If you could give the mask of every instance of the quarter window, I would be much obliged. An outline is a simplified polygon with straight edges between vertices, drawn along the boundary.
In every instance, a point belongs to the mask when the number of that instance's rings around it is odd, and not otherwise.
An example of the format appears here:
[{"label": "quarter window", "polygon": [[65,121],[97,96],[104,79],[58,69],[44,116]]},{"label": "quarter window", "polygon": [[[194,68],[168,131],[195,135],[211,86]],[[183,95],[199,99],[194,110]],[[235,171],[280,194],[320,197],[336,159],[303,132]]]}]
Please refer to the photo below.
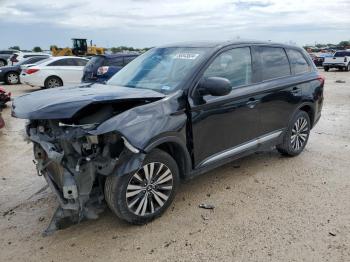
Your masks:
[{"label": "quarter window", "polygon": [[85,66],[86,65],[88,61],[84,59],[75,59],[75,65],[78,66]]},{"label": "quarter window", "polygon": [[295,74],[299,74],[303,73],[308,72],[310,71],[310,67],[309,65],[302,54],[298,51],[289,49],[287,51],[293,73]]},{"label": "quarter window", "polygon": [[220,77],[227,78],[231,83],[232,87],[236,87],[249,84],[252,82],[252,74],[251,55],[249,47],[245,47],[241,48],[236,48],[222,53],[217,57],[215,59],[206,70],[203,77]]},{"label": "quarter window", "polygon": [[285,52],[283,48],[273,47],[260,47],[259,50],[262,66],[261,73],[262,71],[262,80],[267,80],[282,77],[287,76],[291,74],[289,62]]}]

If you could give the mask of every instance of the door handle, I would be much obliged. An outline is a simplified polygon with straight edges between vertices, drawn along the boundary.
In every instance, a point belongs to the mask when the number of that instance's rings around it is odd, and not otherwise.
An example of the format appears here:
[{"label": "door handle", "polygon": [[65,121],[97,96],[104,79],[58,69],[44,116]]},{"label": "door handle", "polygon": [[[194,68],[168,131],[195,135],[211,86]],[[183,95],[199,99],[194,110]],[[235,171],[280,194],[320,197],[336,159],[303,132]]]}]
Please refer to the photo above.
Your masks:
[{"label": "door handle", "polygon": [[254,99],[256,98],[250,98],[246,104],[249,108],[253,109],[259,101],[259,100]]}]

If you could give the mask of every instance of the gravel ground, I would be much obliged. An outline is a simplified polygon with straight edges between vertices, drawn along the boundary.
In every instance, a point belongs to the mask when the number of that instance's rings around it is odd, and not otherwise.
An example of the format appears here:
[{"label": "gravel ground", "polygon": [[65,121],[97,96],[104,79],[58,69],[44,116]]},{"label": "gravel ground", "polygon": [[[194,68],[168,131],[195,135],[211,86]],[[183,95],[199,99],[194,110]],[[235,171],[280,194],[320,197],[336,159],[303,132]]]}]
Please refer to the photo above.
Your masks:
[{"label": "gravel ground", "polygon": [[[84,222],[57,232],[53,235],[45,238],[41,236],[57,204],[53,195],[45,186],[44,179],[37,176],[32,161],[32,147],[22,139],[24,121],[10,117],[10,108],[4,109],[3,114],[7,127],[0,132],[0,146],[1,150],[0,169],[0,261],[184,261],[350,261],[350,72],[321,72],[326,76],[325,101],[322,117],[317,126],[312,130],[309,142],[305,150],[300,156],[293,158],[282,157],[275,151],[256,154],[231,163],[182,185],[174,203],[161,218],[145,226],[131,226],[119,220],[109,211],[104,212],[98,220]],[[36,90],[27,86],[4,86],[15,96]],[[202,203],[215,205],[215,210],[205,210],[197,207]],[[336,83],[335,80],[345,80],[345,83]]]}]

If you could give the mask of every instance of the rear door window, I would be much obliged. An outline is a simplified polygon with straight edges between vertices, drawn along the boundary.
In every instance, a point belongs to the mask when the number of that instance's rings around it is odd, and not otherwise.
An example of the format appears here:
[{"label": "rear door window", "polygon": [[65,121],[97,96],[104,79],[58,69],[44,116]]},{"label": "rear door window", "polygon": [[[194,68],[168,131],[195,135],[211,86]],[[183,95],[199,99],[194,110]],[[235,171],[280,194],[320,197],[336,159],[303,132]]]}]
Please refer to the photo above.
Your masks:
[{"label": "rear door window", "polygon": [[76,61],[74,61],[76,66],[85,66],[86,65],[88,61],[84,59],[73,59]]},{"label": "rear door window", "polygon": [[67,58],[63,59],[57,60],[49,64],[48,66],[76,66],[75,59]]},{"label": "rear door window", "polygon": [[310,72],[310,67],[308,63],[304,57],[301,52],[297,51],[298,50],[287,49],[287,52],[291,66],[291,67],[293,74],[299,74],[307,72]]},{"label": "rear door window", "polygon": [[261,63],[261,68],[262,80],[268,80],[282,77],[291,75],[290,65],[286,54],[283,48],[275,47],[259,47],[257,50],[260,55]]},{"label": "rear door window", "polygon": [[224,52],[217,56],[204,73],[203,77],[222,77],[227,79],[230,81],[233,88],[236,87],[250,84],[252,81],[252,74],[251,53],[249,47],[245,47],[241,48],[235,48]]}]

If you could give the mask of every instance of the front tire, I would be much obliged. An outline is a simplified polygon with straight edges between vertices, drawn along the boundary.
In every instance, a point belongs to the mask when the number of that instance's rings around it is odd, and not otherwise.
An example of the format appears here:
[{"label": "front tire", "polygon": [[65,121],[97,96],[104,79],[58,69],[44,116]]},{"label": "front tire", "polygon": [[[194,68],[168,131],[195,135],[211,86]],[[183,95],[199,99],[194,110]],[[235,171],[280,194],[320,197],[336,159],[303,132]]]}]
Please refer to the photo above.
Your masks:
[{"label": "front tire", "polygon": [[325,66],[324,69],[327,73],[329,71],[329,67]]},{"label": "front tire", "polygon": [[157,149],[153,149],[146,157],[140,169],[134,173],[121,176],[110,176],[106,179],[105,186],[105,198],[108,205],[113,212],[121,219],[133,224],[145,224],[162,215],[172,202],[175,196],[179,181],[179,170],[175,160],[167,152]]},{"label": "front tire", "polygon": [[58,77],[54,76],[52,76],[48,77],[45,81],[44,86],[46,89],[49,88],[53,88],[63,86],[63,84],[62,80]]},{"label": "front tire", "polygon": [[19,78],[19,74],[16,72],[10,72],[6,74],[5,79],[6,84],[11,85],[19,84],[20,82]]},{"label": "front tire", "polygon": [[283,140],[282,144],[276,146],[277,150],[282,154],[288,156],[296,156],[300,154],[303,150],[307,144],[311,128],[310,119],[308,115],[305,111],[298,111],[293,118],[284,134]]}]

